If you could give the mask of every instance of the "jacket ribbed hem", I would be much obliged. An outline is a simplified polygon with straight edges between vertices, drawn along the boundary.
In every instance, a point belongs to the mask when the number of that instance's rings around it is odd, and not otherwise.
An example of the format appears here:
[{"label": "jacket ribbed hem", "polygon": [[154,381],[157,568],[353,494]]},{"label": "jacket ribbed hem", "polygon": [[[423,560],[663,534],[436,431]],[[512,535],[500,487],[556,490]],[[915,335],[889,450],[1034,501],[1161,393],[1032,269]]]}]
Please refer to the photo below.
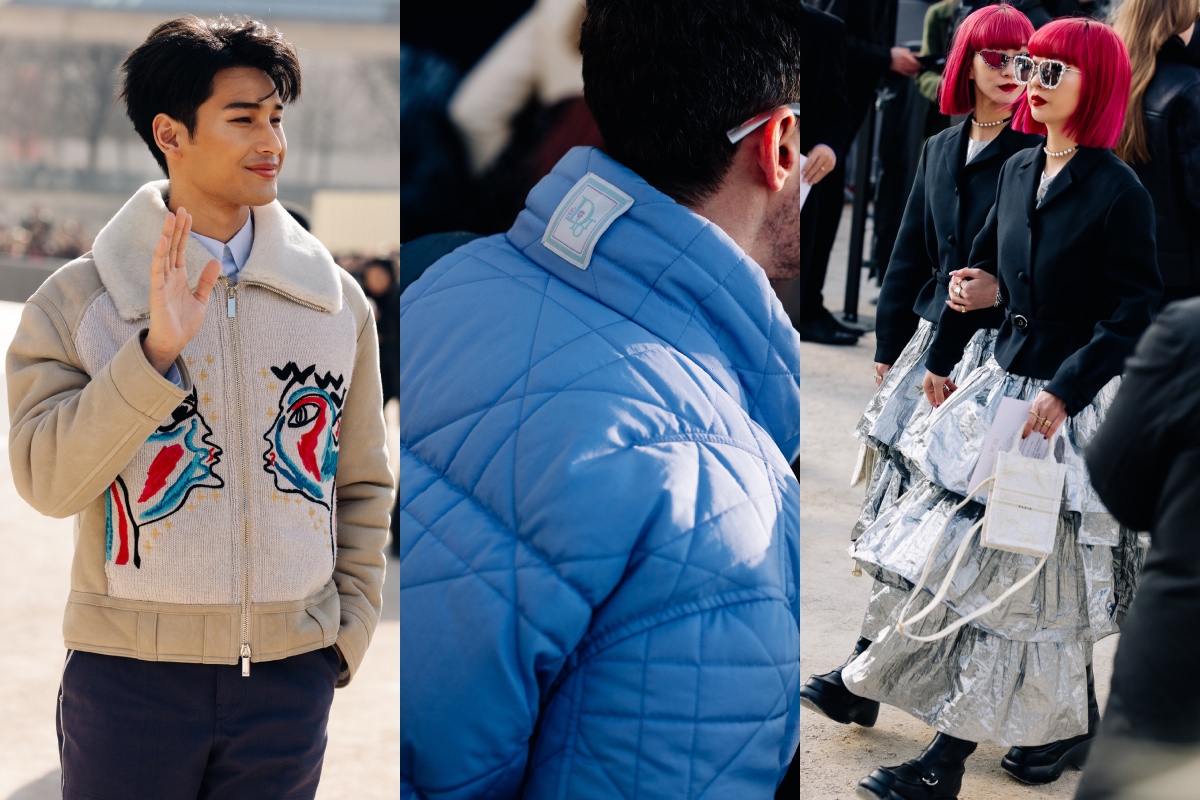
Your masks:
[{"label": "jacket ribbed hem", "polygon": [[[153,661],[217,664],[233,664],[238,661],[241,638],[239,605],[182,605],[120,599],[73,590],[68,597],[63,629],[66,648]],[[339,634],[340,597],[332,580],[317,594],[305,600],[251,605],[250,640],[255,662],[280,659],[333,645]]]}]

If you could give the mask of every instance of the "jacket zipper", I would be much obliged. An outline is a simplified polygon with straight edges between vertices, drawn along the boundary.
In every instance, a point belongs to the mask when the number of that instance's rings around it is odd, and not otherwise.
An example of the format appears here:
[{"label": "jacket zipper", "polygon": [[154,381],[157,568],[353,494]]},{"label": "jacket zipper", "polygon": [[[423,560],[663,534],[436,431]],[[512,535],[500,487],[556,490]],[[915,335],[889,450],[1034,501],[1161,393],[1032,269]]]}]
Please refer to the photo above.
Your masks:
[{"label": "jacket zipper", "polygon": [[307,308],[318,311],[327,312],[326,308],[301,300],[287,293],[266,284],[249,281],[242,281],[239,285],[251,285],[265,289],[290,301]]},{"label": "jacket zipper", "polygon": [[226,284],[227,312],[231,334],[237,417],[237,431],[239,446],[239,460],[241,464],[242,494],[242,528],[244,551],[244,577],[242,607],[242,642],[240,651],[242,677],[249,677],[251,654],[249,636],[251,584],[251,558],[248,505],[248,481],[245,470],[246,462],[244,440],[244,423],[241,399],[241,388],[238,329],[236,315],[236,304],[237,284],[222,277]]}]

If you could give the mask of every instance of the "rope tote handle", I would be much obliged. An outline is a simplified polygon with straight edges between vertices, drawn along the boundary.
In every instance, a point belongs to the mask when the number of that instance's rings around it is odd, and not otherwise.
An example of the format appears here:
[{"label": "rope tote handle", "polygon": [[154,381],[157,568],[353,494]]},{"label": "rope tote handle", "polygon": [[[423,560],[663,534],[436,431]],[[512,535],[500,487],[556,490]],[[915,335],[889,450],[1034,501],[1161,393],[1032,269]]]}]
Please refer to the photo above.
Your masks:
[{"label": "rope tote handle", "polygon": [[919,581],[911,592],[908,600],[898,616],[897,628],[901,635],[915,641],[932,642],[941,639],[977,618],[993,610],[1031,581],[1042,570],[1050,555],[1043,556],[1035,568],[1026,576],[1014,584],[993,601],[963,617],[940,631],[924,636],[913,635],[904,629],[925,618],[944,598],[948,592],[951,582],[969,546],[984,523],[984,518],[972,526],[960,545],[941,585],[933,599],[926,607],[910,618],[904,618],[927,581],[937,554],[938,548],[948,529],[950,522],[961,509],[965,507],[984,486],[995,481],[994,475],[979,483],[949,514],[930,553]]}]

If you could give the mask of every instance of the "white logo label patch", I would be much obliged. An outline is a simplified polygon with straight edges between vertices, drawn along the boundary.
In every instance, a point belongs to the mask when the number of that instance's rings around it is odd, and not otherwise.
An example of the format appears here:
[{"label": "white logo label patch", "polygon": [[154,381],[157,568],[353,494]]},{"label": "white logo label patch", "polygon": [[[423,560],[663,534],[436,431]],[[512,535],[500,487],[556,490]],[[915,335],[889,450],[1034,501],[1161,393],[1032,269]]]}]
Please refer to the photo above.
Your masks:
[{"label": "white logo label patch", "polygon": [[633,198],[611,184],[592,173],[588,173],[567,193],[556,209],[542,238],[542,244],[582,271],[588,268],[594,249],[600,238],[616,219],[633,205]]}]

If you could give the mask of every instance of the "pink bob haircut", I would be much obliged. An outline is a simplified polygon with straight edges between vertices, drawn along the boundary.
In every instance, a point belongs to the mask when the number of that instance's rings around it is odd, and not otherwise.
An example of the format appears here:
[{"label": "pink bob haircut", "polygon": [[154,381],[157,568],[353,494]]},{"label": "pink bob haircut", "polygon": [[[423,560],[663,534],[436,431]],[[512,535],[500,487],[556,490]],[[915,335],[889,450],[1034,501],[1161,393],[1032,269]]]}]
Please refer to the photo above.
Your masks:
[{"label": "pink bob haircut", "polygon": [[939,93],[940,112],[946,115],[970,114],[974,106],[974,93],[972,83],[967,76],[974,55],[981,49],[1003,50],[1024,48],[1034,33],[1034,26],[1024,14],[1010,5],[1003,4],[983,7],[973,12],[964,19],[954,36],[946,61]]},{"label": "pink bob haircut", "polygon": [[[1079,104],[1064,126],[1063,132],[1082,146],[1097,148],[1113,148],[1118,143],[1124,122],[1131,83],[1131,68],[1127,49],[1117,33],[1109,26],[1087,18],[1076,17],[1055,20],[1038,30],[1030,40],[1028,49],[1033,56],[1060,60],[1081,70]],[[1016,107],[1011,127],[1022,132],[1045,135],[1047,128],[1032,117],[1026,101]]]}]

